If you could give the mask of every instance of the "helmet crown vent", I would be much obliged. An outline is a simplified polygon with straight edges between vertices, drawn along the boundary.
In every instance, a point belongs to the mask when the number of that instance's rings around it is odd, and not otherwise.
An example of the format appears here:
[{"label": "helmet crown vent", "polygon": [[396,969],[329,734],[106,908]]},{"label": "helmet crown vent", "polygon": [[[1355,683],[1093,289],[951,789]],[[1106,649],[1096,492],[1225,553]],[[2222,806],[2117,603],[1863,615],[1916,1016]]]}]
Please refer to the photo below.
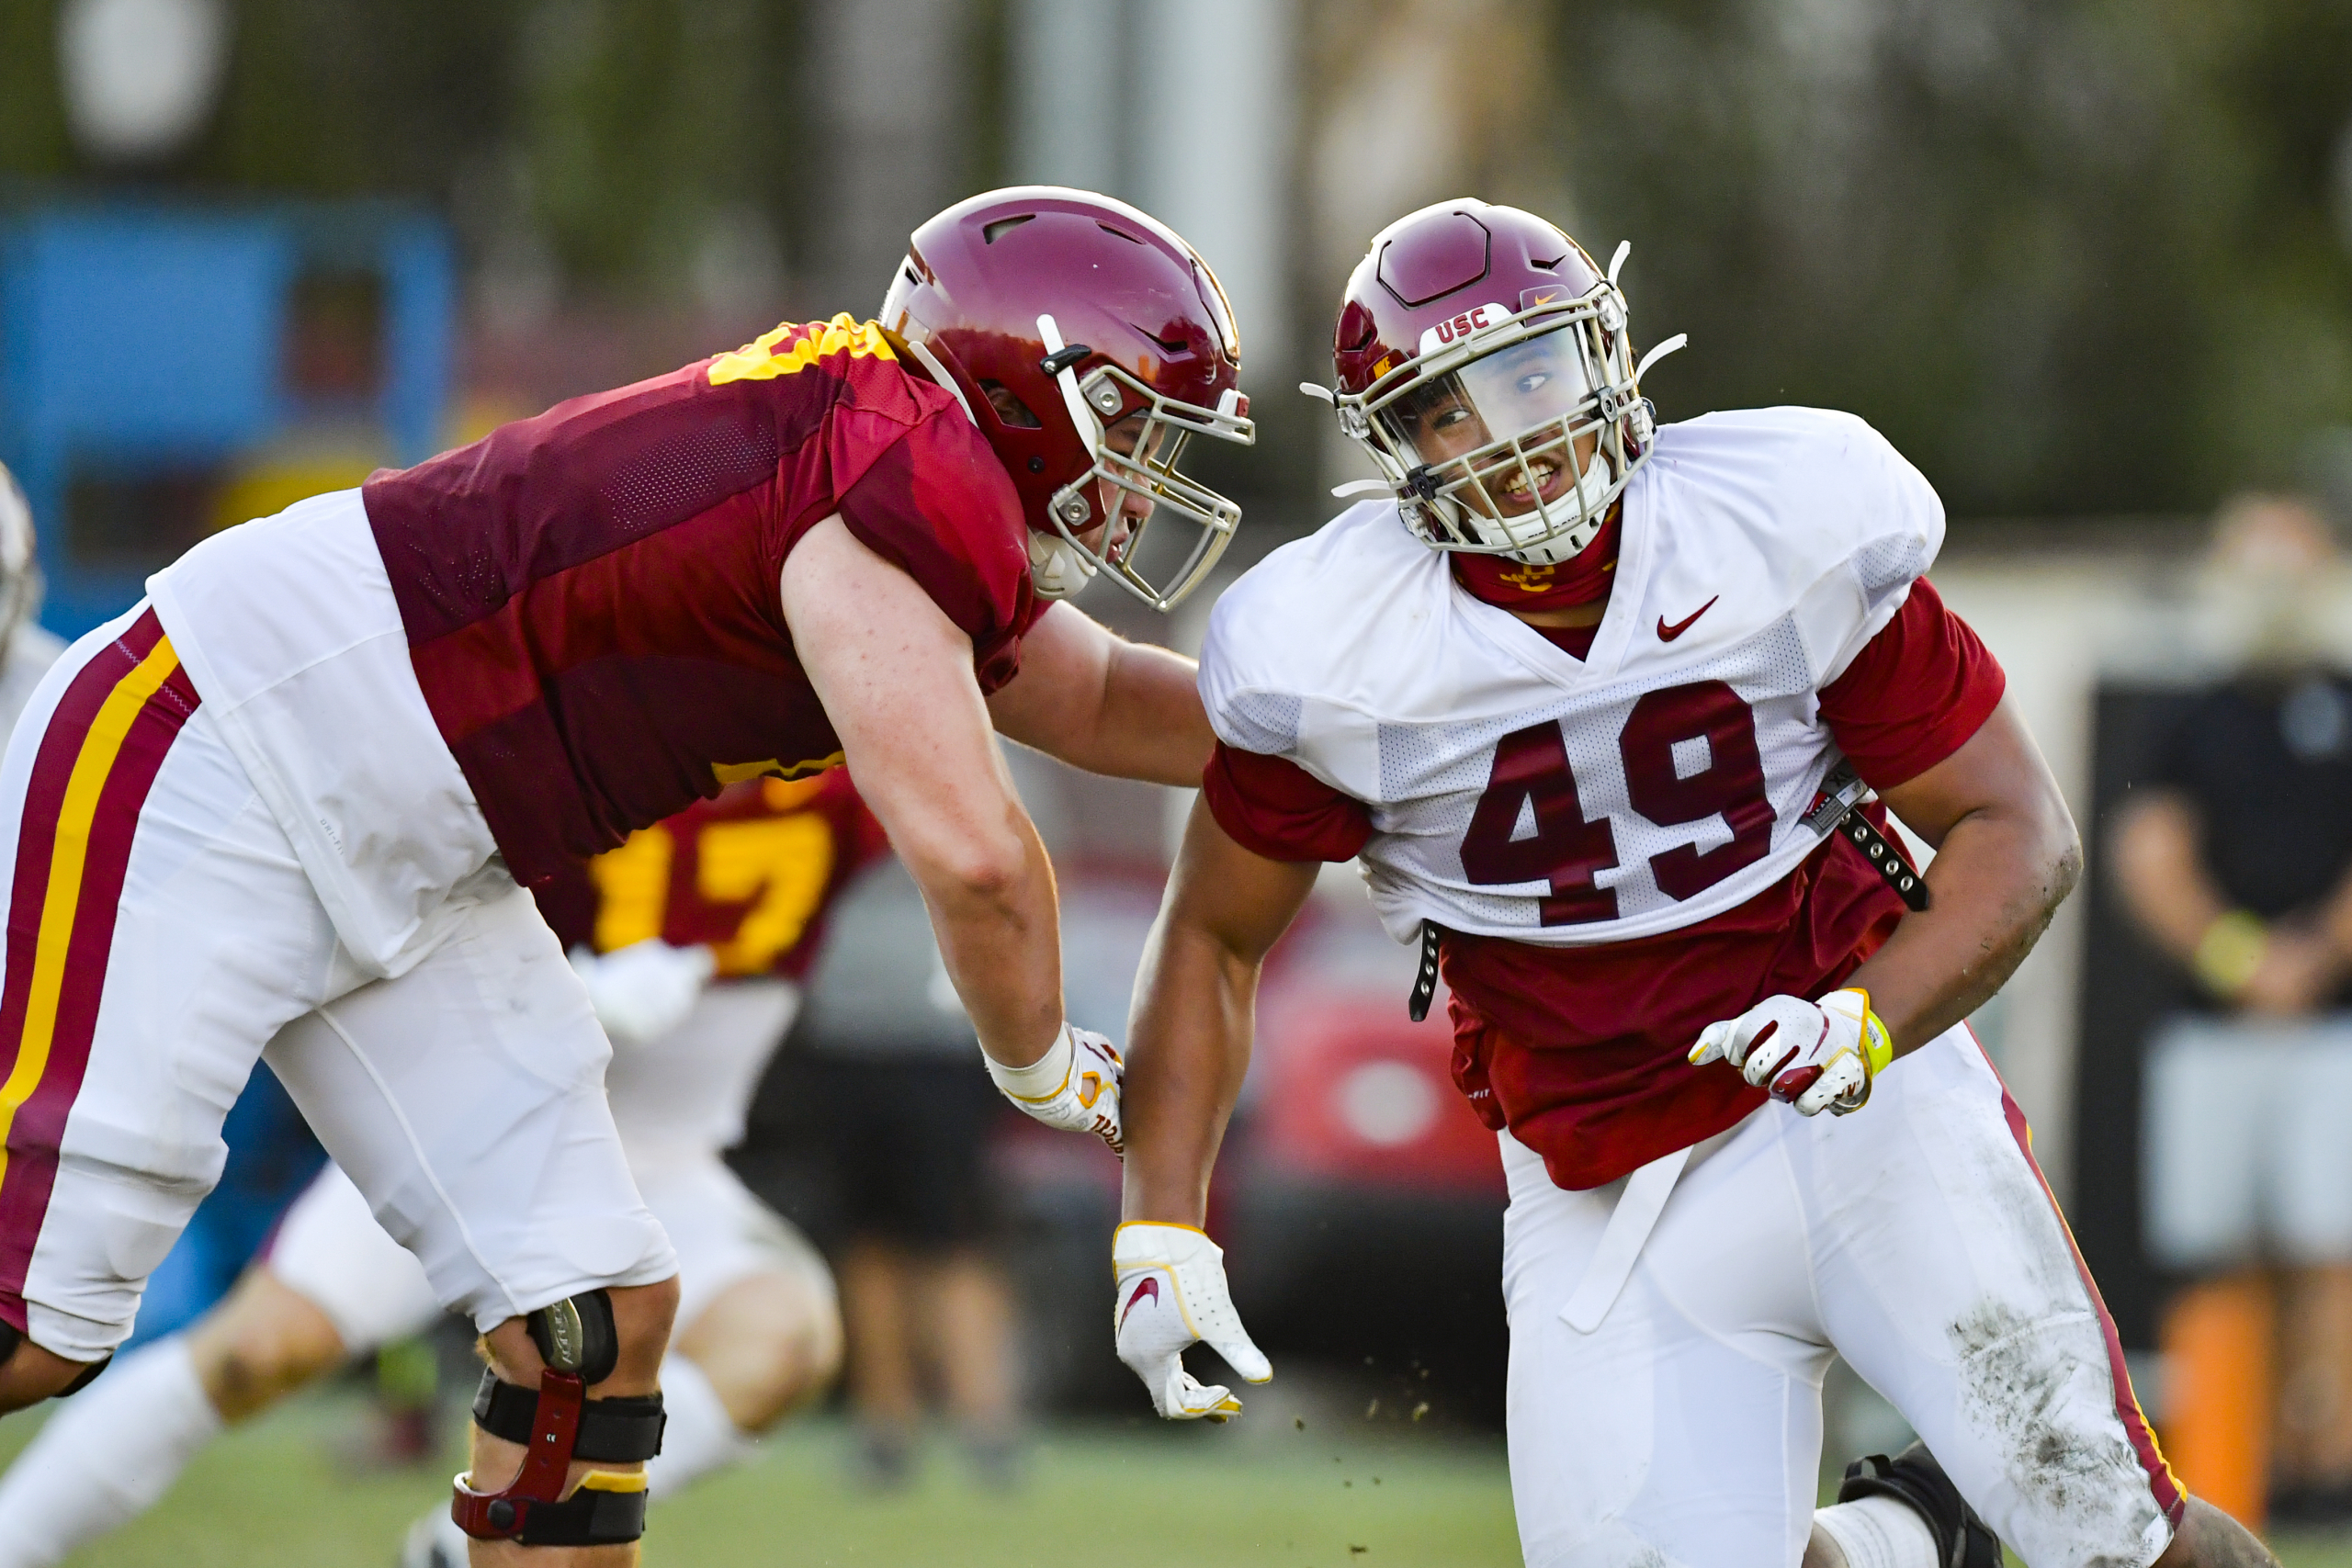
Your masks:
[{"label": "helmet crown vent", "polygon": [[1408,308],[1419,307],[1485,279],[1490,268],[1491,236],[1487,228],[1466,211],[1448,212],[1442,224],[1433,224],[1413,236],[1410,244],[1384,243],[1378,265],[1378,278],[1387,291]]}]

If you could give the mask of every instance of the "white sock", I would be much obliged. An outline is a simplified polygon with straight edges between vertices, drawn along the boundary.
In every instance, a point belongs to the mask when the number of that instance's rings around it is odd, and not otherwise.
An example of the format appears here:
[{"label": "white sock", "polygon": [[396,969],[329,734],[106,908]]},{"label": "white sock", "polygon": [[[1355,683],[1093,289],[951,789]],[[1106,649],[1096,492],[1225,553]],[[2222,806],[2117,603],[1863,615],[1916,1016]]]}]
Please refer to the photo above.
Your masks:
[{"label": "white sock", "polygon": [[752,1440],[737,1428],[707,1376],[693,1360],[674,1352],[666,1356],[660,1371],[667,1422],[661,1454],[648,1463],[648,1483],[651,1501],[676,1495],[700,1477],[749,1457]]},{"label": "white sock", "polygon": [[198,1451],[221,1431],[222,1423],[203,1392],[184,1337],[173,1337],[155,1343],[112,1366],[81,1393],[63,1402],[0,1481],[0,1568],[49,1568],[85,1543],[130,1521],[154,1505]]},{"label": "white sock", "polygon": [[1075,1046],[1066,1023],[1046,1051],[1036,1062],[1023,1067],[1009,1066],[982,1053],[989,1075],[1001,1092],[1014,1099],[1032,1101],[1047,1099],[1058,1093],[1070,1076],[1075,1057]]},{"label": "white sock", "polygon": [[1895,1497],[1878,1495],[1819,1509],[1814,1515],[1814,1525],[1830,1537],[1843,1551],[1849,1568],[1941,1568],[1934,1531],[1917,1511]]}]

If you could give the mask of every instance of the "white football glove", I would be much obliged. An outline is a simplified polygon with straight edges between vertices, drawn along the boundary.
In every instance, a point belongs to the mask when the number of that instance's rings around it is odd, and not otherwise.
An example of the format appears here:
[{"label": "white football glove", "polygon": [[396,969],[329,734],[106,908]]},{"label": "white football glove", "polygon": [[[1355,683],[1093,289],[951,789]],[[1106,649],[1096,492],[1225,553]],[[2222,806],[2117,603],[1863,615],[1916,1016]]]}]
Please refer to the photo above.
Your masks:
[{"label": "white football glove", "polygon": [[982,1053],[991,1077],[1002,1093],[1027,1115],[1057,1129],[1091,1134],[1102,1138],[1114,1154],[1125,1154],[1120,1102],[1125,1064],[1107,1038],[1066,1023],[1051,1048],[1035,1063],[1024,1067],[1009,1067]]},{"label": "white football glove", "polygon": [[1721,1058],[1740,1070],[1747,1081],[1810,1117],[1826,1109],[1841,1115],[1859,1109],[1868,1100],[1873,1077],[1892,1061],[1892,1044],[1886,1030],[1871,1008],[1867,992],[1858,987],[1833,992],[1816,1003],[1788,995],[1771,996],[1735,1019],[1708,1025],[1688,1057],[1696,1066]]},{"label": "white football glove", "polygon": [[658,939],[647,939],[599,956],[584,946],[572,948],[570,960],[587,987],[596,1017],[616,1046],[641,1046],[658,1040],[684,1022],[716,970],[716,956],[707,945],[674,947]]},{"label": "white football glove", "polygon": [[1196,1342],[1206,1342],[1248,1382],[1265,1382],[1272,1377],[1271,1363],[1249,1337],[1230,1300],[1220,1249],[1201,1230],[1182,1224],[1130,1222],[1118,1226],[1114,1235],[1114,1335],[1117,1357],[1143,1380],[1161,1418],[1225,1421],[1240,1411],[1242,1403],[1222,1385],[1202,1385],[1183,1368],[1182,1352]]}]

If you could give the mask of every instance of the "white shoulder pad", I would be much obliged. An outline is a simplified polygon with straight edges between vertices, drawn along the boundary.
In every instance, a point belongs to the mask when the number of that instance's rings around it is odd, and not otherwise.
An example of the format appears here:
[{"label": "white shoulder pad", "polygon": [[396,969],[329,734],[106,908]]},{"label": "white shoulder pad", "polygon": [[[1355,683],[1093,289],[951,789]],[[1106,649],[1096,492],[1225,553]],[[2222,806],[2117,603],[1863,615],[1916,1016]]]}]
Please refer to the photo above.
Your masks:
[{"label": "white shoulder pad", "polygon": [[1443,562],[1403,528],[1392,500],[1358,503],[1308,537],[1277,548],[1225,592],[1213,609],[1200,660],[1199,688],[1211,725],[1228,747],[1293,760],[1334,786],[1364,800],[1377,797],[1376,708],[1383,699],[1382,645],[1429,618],[1425,602]]},{"label": "white shoulder pad", "polygon": [[1657,462],[1746,528],[1758,529],[1754,542],[1783,585],[1821,681],[1833,680],[1902,607],[1912,583],[1931,567],[1945,536],[1941,502],[1923,476],[1867,423],[1849,413],[1797,406],[1708,414],[1662,430]]}]

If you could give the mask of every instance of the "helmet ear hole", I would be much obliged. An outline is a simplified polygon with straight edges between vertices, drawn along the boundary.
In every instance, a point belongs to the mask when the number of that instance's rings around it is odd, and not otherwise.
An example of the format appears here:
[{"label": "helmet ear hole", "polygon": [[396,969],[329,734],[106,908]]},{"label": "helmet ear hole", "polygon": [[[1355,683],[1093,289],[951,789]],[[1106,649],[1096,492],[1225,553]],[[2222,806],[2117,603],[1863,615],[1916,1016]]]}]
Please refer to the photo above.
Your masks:
[{"label": "helmet ear hole", "polygon": [[1007,428],[1042,429],[1042,421],[1012,390],[998,380],[981,379],[978,385],[1000,420]]}]

